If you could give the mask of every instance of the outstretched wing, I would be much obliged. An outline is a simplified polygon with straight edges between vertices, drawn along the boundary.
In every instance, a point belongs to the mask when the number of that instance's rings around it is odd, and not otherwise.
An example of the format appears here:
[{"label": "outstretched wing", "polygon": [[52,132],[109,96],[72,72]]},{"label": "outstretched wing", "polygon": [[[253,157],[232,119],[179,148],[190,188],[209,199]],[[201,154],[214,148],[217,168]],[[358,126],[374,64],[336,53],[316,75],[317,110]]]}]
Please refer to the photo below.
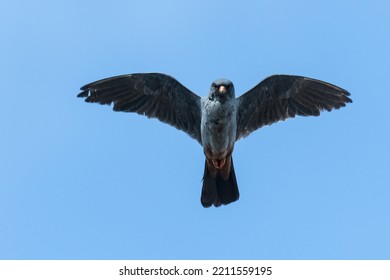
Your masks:
[{"label": "outstretched wing", "polygon": [[134,112],[152,118],[156,118],[163,122],[167,123],[187,133],[201,143],[200,127],[201,121],[201,101],[200,97],[192,92],[181,84],[175,79],[167,75],[156,73],[148,73],[144,74],[134,74],[117,76],[97,81],[86,85],[81,88],[82,92],[77,96],[85,98],[85,102],[111,105],[113,103],[113,111]]},{"label": "outstretched wing", "polygon": [[297,115],[306,116],[318,116],[322,110],[330,111],[344,106],[353,101],[348,97],[350,93],[343,89],[334,85],[322,81],[300,76],[280,75],[275,75],[269,77],[238,98],[237,131],[237,139],[244,137],[260,127],[293,117]]}]

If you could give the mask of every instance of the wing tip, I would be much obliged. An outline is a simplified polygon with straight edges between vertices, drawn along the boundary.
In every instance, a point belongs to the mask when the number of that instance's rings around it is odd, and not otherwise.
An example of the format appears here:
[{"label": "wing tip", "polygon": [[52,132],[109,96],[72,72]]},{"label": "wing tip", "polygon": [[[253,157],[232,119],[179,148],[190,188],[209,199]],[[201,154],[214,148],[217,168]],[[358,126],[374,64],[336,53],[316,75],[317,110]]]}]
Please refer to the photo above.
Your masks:
[{"label": "wing tip", "polygon": [[345,98],[345,103],[353,103],[353,100],[352,99],[348,97],[348,96],[352,95],[347,91],[346,90],[346,95],[343,97],[345,97],[344,100]]},{"label": "wing tip", "polygon": [[89,90],[85,90],[82,88],[80,89],[83,90],[83,91],[76,96],[79,98],[87,98],[89,95]]}]

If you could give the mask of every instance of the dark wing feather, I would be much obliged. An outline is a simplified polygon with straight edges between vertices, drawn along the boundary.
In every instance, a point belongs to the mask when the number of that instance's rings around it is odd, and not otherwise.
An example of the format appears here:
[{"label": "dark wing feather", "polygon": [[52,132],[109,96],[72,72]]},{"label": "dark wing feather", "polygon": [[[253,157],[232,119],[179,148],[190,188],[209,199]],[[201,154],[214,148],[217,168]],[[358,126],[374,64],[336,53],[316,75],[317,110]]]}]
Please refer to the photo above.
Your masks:
[{"label": "dark wing feather", "polygon": [[274,75],[264,80],[256,86],[238,98],[237,131],[237,139],[244,137],[260,127],[293,117],[297,115],[306,116],[318,116],[322,110],[330,111],[344,106],[353,101],[347,96],[351,96],[349,92],[337,86],[318,80],[299,76],[279,75]]},{"label": "dark wing feather", "polygon": [[156,118],[163,122],[167,123],[187,133],[201,143],[200,127],[201,117],[200,97],[189,90],[172,77],[163,74],[153,73],[136,74],[117,76],[97,81],[86,85],[81,88],[82,92],[77,96],[84,98],[86,102],[113,105],[113,111],[134,112],[152,118]]}]

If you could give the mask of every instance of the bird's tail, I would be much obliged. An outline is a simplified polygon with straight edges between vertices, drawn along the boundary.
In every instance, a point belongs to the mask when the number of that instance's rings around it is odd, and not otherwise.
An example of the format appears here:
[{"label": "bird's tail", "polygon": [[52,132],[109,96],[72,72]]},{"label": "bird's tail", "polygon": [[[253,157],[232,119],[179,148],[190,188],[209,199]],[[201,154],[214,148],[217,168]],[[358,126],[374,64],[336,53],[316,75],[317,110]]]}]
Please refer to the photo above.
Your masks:
[{"label": "bird's tail", "polygon": [[231,203],[239,199],[239,193],[232,158],[227,159],[231,161],[231,164],[225,163],[226,167],[230,169],[228,180],[224,180],[219,171],[217,172],[215,177],[212,176],[208,168],[207,163],[206,159],[205,168],[203,179],[203,184],[201,198],[201,202],[204,207],[209,207],[212,205],[218,207],[223,204],[224,205]]}]

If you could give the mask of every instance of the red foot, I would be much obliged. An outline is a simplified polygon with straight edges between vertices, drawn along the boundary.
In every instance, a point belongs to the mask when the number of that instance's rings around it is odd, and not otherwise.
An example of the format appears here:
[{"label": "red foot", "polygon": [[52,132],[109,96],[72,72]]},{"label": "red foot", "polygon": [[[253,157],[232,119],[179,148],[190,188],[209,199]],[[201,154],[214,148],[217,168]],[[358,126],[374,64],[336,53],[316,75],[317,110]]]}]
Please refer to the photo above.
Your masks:
[{"label": "red foot", "polygon": [[226,157],[218,159],[212,159],[213,166],[217,169],[222,169],[226,162]]}]

